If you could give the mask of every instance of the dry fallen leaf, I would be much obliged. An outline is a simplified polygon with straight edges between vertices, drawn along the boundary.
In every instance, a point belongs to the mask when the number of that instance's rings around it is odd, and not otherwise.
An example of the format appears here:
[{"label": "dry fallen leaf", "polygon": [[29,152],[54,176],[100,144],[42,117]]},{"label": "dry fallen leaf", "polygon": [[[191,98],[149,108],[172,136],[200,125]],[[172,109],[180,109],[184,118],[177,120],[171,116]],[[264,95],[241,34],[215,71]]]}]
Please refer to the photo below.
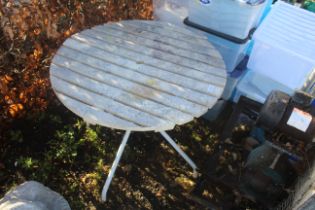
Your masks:
[{"label": "dry fallen leaf", "polygon": [[35,28],[37,29],[34,29],[34,33],[37,37],[41,32],[42,31],[38,28]]},{"label": "dry fallen leaf", "polygon": [[4,78],[7,82],[9,82],[13,81],[13,78],[11,76],[7,75],[5,75]]},{"label": "dry fallen leaf", "polygon": [[191,191],[194,187],[196,183],[190,179],[186,177],[177,177],[175,180],[175,182],[179,185],[184,189],[188,191]]},{"label": "dry fallen leaf", "polygon": [[6,83],[4,82],[6,81],[0,80],[0,93],[2,94],[6,94],[8,92],[8,88]]},{"label": "dry fallen leaf", "polygon": [[13,102],[14,101],[10,98],[11,97],[7,95],[6,94],[4,98],[6,103],[8,104],[12,104]]}]

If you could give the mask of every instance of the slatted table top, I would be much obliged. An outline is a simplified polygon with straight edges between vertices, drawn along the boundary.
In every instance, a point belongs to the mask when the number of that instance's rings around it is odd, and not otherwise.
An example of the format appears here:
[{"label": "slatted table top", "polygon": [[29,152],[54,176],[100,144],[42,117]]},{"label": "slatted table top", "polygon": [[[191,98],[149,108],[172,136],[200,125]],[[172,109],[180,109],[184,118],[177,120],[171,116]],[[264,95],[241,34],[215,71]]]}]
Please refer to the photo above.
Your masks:
[{"label": "slatted table top", "polygon": [[186,29],[163,22],[153,21],[130,20],[100,25],[73,35],[65,41],[54,57],[50,69],[50,78],[52,86],[57,96],[65,106],[88,122],[122,130],[147,131],[151,130],[159,131],[172,129],[176,124],[184,124],[203,114],[214,105],[223,92],[226,81],[226,72],[223,60],[217,50],[208,42],[206,37],[192,32]]}]

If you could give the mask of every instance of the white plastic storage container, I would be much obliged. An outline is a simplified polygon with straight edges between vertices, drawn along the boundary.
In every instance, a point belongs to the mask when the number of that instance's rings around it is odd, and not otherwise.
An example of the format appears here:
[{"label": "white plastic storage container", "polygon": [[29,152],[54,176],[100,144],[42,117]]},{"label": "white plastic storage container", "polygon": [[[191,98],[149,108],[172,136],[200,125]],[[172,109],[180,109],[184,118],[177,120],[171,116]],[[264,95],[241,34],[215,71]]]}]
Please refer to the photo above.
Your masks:
[{"label": "white plastic storage container", "polygon": [[222,99],[227,101],[231,99],[235,90],[236,86],[244,76],[247,71],[246,67],[248,60],[248,58],[244,59],[242,61],[233,72],[228,72],[227,75],[227,80],[225,88],[223,93],[221,97]]},{"label": "white plastic storage container", "polygon": [[[291,88],[288,84],[283,84],[269,76],[268,76],[257,71],[247,70],[243,76],[239,80],[233,92],[231,97],[233,102],[237,103],[239,99],[242,95],[247,97],[258,102],[263,103],[268,96],[272,90],[279,90],[287,93],[291,95],[297,90],[301,90],[306,92],[314,96],[315,96],[315,70],[303,81],[305,82]],[[228,81],[229,83],[229,78]]]},{"label": "white plastic storage container", "polygon": [[[284,85],[276,81],[269,77],[254,71],[248,70],[245,75],[240,81],[237,85],[234,91],[233,96],[233,102],[237,103],[239,99],[242,95],[247,97],[253,100],[258,102],[263,103],[269,94],[272,90],[279,90],[285,92],[289,94],[293,94],[295,90],[296,89],[291,89]],[[299,89],[303,88],[302,87],[302,86],[298,88]]]},{"label": "white plastic storage container", "polygon": [[310,75],[304,86],[302,90],[310,94],[315,97],[315,71],[313,71]]},{"label": "white plastic storage container", "polygon": [[267,76],[273,80],[284,85],[290,89],[300,89],[308,81],[315,70],[315,14],[308,11],[288,4],[281,1],[278,1],[274,6],[270,13],[254,34],[254,46],[248,64],[248,68],[263,75]]},{"label": "white plastic storage container", "polygon": [[188,18],[190,22],[197,24],[210,29],[217,32],[240,39],[244,39],[248,38],[251,30],[256,27],[268,2],[264,0],[190,0],[189,5]]},{"label": "white plastic storage container", "polygon": [[232,72],[240,62],[245,56],[250,42],[249,40],[244,43],[240,44],[233,42],[217,36],[207,33],[206,34],[208,37],[209,42],[211,42],[221,55],[224,61],[226,66],[227,72]]},{"label": "white plastic storage container", "polygon": [[223,58],[228,72],[232,72],[239,63],[244,57],[246,53],[247,49],[249,45],[249,41],[245,41],[244,43],[236,43],[220,37],[214,35],[184,24],[183,21],[188,15],[188,4],[193,0],[153,0],[154,9],[154,13],[155,19],[178,25],[186,28],[196,33],[201,34],[208,36],[208,40],[212,43],[219,52]]}]

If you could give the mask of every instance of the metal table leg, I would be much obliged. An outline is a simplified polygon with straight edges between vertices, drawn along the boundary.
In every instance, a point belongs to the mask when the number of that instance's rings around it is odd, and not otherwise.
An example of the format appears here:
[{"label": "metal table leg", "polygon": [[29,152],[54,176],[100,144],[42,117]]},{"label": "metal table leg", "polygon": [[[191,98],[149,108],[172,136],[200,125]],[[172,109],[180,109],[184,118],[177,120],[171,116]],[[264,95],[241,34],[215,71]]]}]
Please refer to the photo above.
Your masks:
[{"label": "metal table leg", "polygon": [[127,130],[125,134],[117,152],[116,156],[109,173],[102,191],[102,201],[106,201],[107,192],[110,185],[113,177],[115,173],[116,169],[118,165],[123,152],[130,135],[131,131]]},{"label": "metal table leg", "polygon": [[197,170],[196,172],[197,167],[196,165],[184,152],[174,141],[165,131],[162,131],[160,132],[161,134],[172,146],[185,160],[192,168],[194,172],[194,174],[197,174]]},{"label": "metal table leg", "polygon": [[[117,152],[116,156],[109,173],[102,191],[102,201],[106,201],[107,193],[109,187],[116,170],[125,147],[130,135],[131,131],[126,131],[126,132],[121,143]],[[161,134],[171,145],[185,160],[192,168],[194,172],[194,174],[197,174],[197,167],[196,165],[184,152],[175,142],[165,131],[162,131]]]}]

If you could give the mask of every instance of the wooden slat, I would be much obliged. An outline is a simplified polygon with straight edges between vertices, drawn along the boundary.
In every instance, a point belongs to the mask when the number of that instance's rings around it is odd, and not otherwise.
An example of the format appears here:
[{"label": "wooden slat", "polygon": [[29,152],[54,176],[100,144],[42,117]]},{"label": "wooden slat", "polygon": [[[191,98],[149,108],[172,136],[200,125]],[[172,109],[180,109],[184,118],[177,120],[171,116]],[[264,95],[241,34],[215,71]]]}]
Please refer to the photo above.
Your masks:
[{"label": "wooden slat", "polygon": [[[198,69],[181,65],[178,59],[177,63],[159,59],[160,58],[154,58],[157,56],[151,56],[145,55],[132,51],[127,50],[107,43],[98,43],[98,41],[92,41],[87,38],[80,38],[76,36],[73,36],[72,39],[68,39],[63,45],[68,46],[74,49],[80,50],[87,47],[87,45],[94,50],[101,53],[100,49],[105,53],[109,53],[120,57],[120,60],[124,59],[128,61],[133,61],[139,64],[145,64],[162,69],[167,69],[171,68],[183,71],[187,71],[196,70],[208,74],[208,76],[215,80],[220,80],[224,82],[226,75],[221,75],[222,70],[221,69],[217,71],[213,69],[215,67],[209,69],[209,71],[202,71]],[[75,40],[80,41],[75,43]],[[153,50],[153,54],[155,53]],[[86,45],[83,44],[86,43]]]},{"label": "wooden slat", "polygon": [[[110,45],[106,44],[106,47],[102,47],[96,48],[96,46],[105,45],[104,43],[100,42],[96,39],[89,37],[83,37],[73,36],[74,39],[84,43],[89,46],[94,47],[93,52],[93,56],[105,61],[122,66],[126,67],[134,72],[134,71],[138,72],[142,74],[147,74],[151,77],[158,78],[165,81],[202,92],[209,94],[205,91],[204,86],[196,88],[196,82],[198,82],[197,84],[205,85],[209,85],[203,81],[196,81],[196,79],[190,75],[180,75],[171,71],[166,71],[157,66],[149,65],[151,66],[145,66],[145,68],[141,68],[147,63],[143,62],[132,61],[128,56],[128,63],[126,63],[126,59],[123,53],[117,55],[112,51],[109,54],[106,50],[107,47],[111,50],[115,48],[120,48],[114,45]],[[225,78],[210,75],[208,77],[214,80],[208,83],[221,87],[224,87],[226,80]],[[74,43],[69,40],[70,44],[66,43],[65,42],[65,46],[69,46],[70,48],[74,48],[77,50],[81,50],[76,47],[76,48],[72,45],[76,45],[79,43]],[[196,72],[186,71],[192,74]],[[84,51],[85,54],[89,53],[88,51]],[[84,46],[84,44],[80,44],[80,46]],[[178,82],[173,80],[177,79]],[[216,93],[213,94],[217,97]],[[174,79],[170,80],[170,77]],[[106,52],[102,51],[105,50]]]},{"label": "wooden slat", "polygon": [[[179,26],[174,25],[174,24],[163,21],[159,21],[143,20],[125,20],[121,22],[126,22],[128,21],[133,22],[137,24],[142,25],[146,24],[147,25],[154,26],[162,28],[166,30],[169,30],[177,32],[182,33],[191,37],[191,39],[195,39],[208,40],[208,39],[204,32],[195,30],[193,31],[189,30],[190,28],[189,26],[185,27],[185,25],[179,27]],[[115,23],[118,24],[120,23]]]},{"label": "wooden slat", "polygon": [[[187,88],[182,87],[172,84],[144,75],[140,74],[141,73],[130,71],[132,70],[125,69],[119,66],[114,66],[117,68],[112,68],[112,66],[106,64],[107,63],[92,57],[88,57],[88,59],[83,63],[92,66],[96,70],[103,72],[122,78],[129,80],[129,81],[144,85],[170,94],[175,95],[182,98],[201,105],[206,106],[212,105],[214,100],[215,102],[219,96],[212,96],[200,93]],[[65,66],[72,66],[71,68],[73,69],[81,67],[80,60],[78,60],[76,56],[72,56],[77,53],[70,50],[66,52],[60,53],[60,54],[68,57],[64,57],[56,56],[53,63]],[[209,87],[208,85],[204,85],[204,92],[207,92]],[[219,93],[224,88],[217,88],[215,92]]]},{"label": "wooden slat", "polygon": [[[225,64],[223,60],[219,58],[208,55],[201,54],[181,49],[177,47],[165,44],[160,42],[156,42],[152,40],[143,38],[139,36],[133,36],[127,33],[123,35],[119,35],[115,30],[97,31],[92,29],[84,31],[79,35],[85,35],[96,38],[127,47],[138,52],[144,52],[150,48],[150,50],[156,50],[167,55],[180,57],[197,62],[201,62],[209,65],[216,66],[221,68],[225,68]],[[137,45],[137,47],[134,46]]]},{"label": "wooden slat", "polygon": [[[143,112],[110,99],[80,87],[66,82],[52,75],[51,77],[51,81],[54,86],[55,91],[62,94],[72,98],[99,109],[126,120],[127,121],[140,125],[144,127],[151,127],[155,126],[160,127],[174,127],[174,123],[156,117],[147,113]],[[55,70],[56,66],[53,66],[51,68]]]},{"label": "wooden slat", "polygon": [[199,50],[194,47],[189,47],[188,43],[177,40],[173,40],[170,38],[166,38],[162,39],[162,37],[158,36],[146,36],[141,33],[138,33],[130,31],[124,31],[119,27],[115,27],[115,25],[114,25],[110,27],[106,27],[106,29],[102,29],[102,26],[97,26],[92,28],[91,30],[96,31],[103,33],[107,33],[118,37],[122,37],[126,36],[128,38],[133,37],[131,38],[137,39],[146,40],[145,42],[149,43],[150,41],[158,44],[161,46],[167,46],[170,48],[174,48],[179,49],[185,51],[189,50],[188,51],[193,53],[200,57],[203,56],[209,58],[209,57],[213,59],[222,59],[222,57],[220,53],[216,50],[211,48],[209,48],[204,51]]},{"label": "wooden slat", "polygon": [[[120,56],[115,55],[111,53],[107,53],[100,49],[91,47],[89,44],[81,43],[68,39],[64,46],[70,47],[65,50],[64,55],[70,57],[65,53],[72,52],[68,54],[78,53],[78,52],[89,58],[86,62],[92,62],[92,60],[98,63],[101,62],[101,64],[94,67],[98,67],[106,65],[108,69],[112,69],[120,71],[122,70],[133,70],[133,72],[137,72],[147,74],[154,79],[160,79],[184,87],[214,96],[218,96],[222,90],[225,84],[226,80],[225,78],[211,77],[217,82],[211,82],[210,84],[200,81],[191,81],[195,78],[190,78],[185,79],[177,75],[171,74],[168,72],[163,71],[159,71],[157,67],[150,73],[150,68],[141,67],[146,64],[141,61],[139,62],[132,61]],[[209,86],[217,87],[218,91],[206,92]],[[194,74],[189,70],[185,71],[192,74]],[[174,79],[180,79],[176,81]],[[176,87],[179,89],[181,87]],[[121,66],[122,68],[117,67]],[[170,81],[170,77],[172,80]]]},{"label": "wooden slat", "polygon": [[[172,60],[172,58],[167,59],[167,56],[153,50],[150,52],[146,52],[150,55],[147,55],[126,49],[121,47],[117,47],[116,45],[112,45],[104,41],[101,43],[95,44],[91,42],[87,43],[96,48],[105,50],[105,51],[113,53],[129,59],[137,60],[154,66],[158,66],[162,64],[167,65],[168,68],[175,68],[192,69],[211,74],[211,76],[215,76],[219,77],[224,78],[226,73],[222,68],[211,66],[201,63],[195,65],[194,66],[195,62],[191,60],[186,60],[186,62],[183,62],[184,59],[176,59]],[[88,41],[83,38],[79,41],[84,42]],[[72,39],[68,39],[64,44],[65,46],[68,42]],[[100,41],[95,41],[98,42]]]},{"label": "wooden slat", "polygon": [[[195,60],[188,56],[189,53],[186,51],[185,55],[183,56],[165,51],[158,49],[150,47],[152,46],[147,47],[146,45],[150,40],[145,41],[135,47],[135,43],[128,42],[120,43],[114,40],[113,37],[106,36],[103,36],[103,38],[97,40],[104,42],[108,44],[112,44],[116,46],[120,46],[122,49],[126,49],[143,54],[150,56],[152,56],[152,55],[156,58],[166,61],[171,61],[175,63],[179,63],[182,65],[192,68],[201,69],[205,67],[209,68],[209,65],[223,69],[225,68],[225,64],[224,63],[221,59],[215,58],[208,56],[208,59],[204,59],[204,61]],[[122,37],[117,36],[114,38],[120,38],[120,40],[126,40],[126,36]],[[93,34],[95,30],[90,30],[89,38]],[[84,37],[82,33],[77,36]],[[153,42],[157,45],[159,45],[159,43],[157,42]],[[173,49],[177,49],[174,46]]]},{"label": "wooden slat", "polygon": [[[198,70],[204,72],[213,74],[219,76],[223,76],[224,78],[225,73],[226,73],[223,67],[219,67],[208,65],[206,65],[202,63],[200,63],[194,66],[190,64],[184,63],[186,64],[183,64],[179,62],[172,62],[172,60],[169,60],[168,63],[172,63],[173,65],[177,65]],[[158,36],[160,37],[162,35],[153,34],[149,34],[152,32],[143,31],[145,32],[135,32],[136,34],[134,35],[138,35],[141,36],[144,34],[148,34],[148,36],[152,36],[153,37]],[[178,42],[176,41],[182,42],[182,41],[174,39],[173,42]],[[154,58],[156,58],[158,56],[150,55]],[[168,38],[163,38],[163,40],[166,40]],[[158,59],[159,59],[161,60],[162,59],[158,57]],[[188,45],[190,45],[189,42]],[[152,59],[154,60],[156,59]]]},{"label": "wooden slat", "polygon": [[139,129],[144,129],[147,127],[143,127],[143,128],[139,125],[127,121],[112,115],[94,107],[78,101],[60,93],[55,93],[58,97],[67,108],[72,111],[76,114],[81,117],[87,122],[93,124],[99,124],[104,126],[113,128],[118,129],[122,129],[129,128],[130,130]]},{"label": "wooden slat", "polygon": [[56,77],[60,78],[65,81],[72,84],[92,91],[107,98],[112,99],[125,105],[130,106],[139,110],[153,115],[158,117],[175,123],[180,124],[184,123],[193,119],[193,116],[187,114],[179,111],[170,107],[155,102],[142,97],[138,96],[114,87],[112,87],[74,72],[66,68],[61,68],[57,66],[53,68],[51,74]]},{"label": "wooden slat", "polygon": [[155,33],[161,36],[175,39],[190,43],[199,46],[205,46],[205,45],[209,48],[215,49],[216,48],[205,39],[197,38],[194,36],[188,35],[184,33],[179,32],[173,29],[170,29],[170,27],[166,27],[160,28],[162,27],[156,27],[156,25],[154,24],[146,24],[145,22],[141,21],[124,21],[117,24],[118,23],[113,23],[111,24],[121,25],[125,28],[137,30],[141,30],[150,32]]},{"label": "wooden slat", "polygon": [[93,27],[93,30],[105,31],[108,30],[114,30],[117,35],[120,35],[129,34],[152,40],[156,42],[160,42],[169,45],[185,50],[187,50],[198,53],[203,54],[207,56],[211,56],[219,58],[222,58],[221,54],[216,50],[211,48],[203,47],[196,46],[186,42],[172,38],[164,37],[154,33],[144,31],[140,32],[138,32],[134,30],[128,30],[113,24],[105,27],[103,25],[99,26]]},{"label": "wooden slat", "polygon": [[[226,78],[222,78],[221,76],[217,76],[210,73],[207,73],[192,69],[188,68],[184,68],[180,66],[176,68],[168,68],[163,66],[165,66],[164,62],[160,62],[155,65],[148,64],[143,61],[136,60],[131,57],[126,57],[126,55],[116,55],[107,51],[103,52],[102,59],[108,61],[109,59],[111,63],[115,63],[126,67],[131,69],[135,71],[141,71],[142,74],[150,73],[150,76],[152,76],[156,74],[160,75],[164,73],[162,72],[169,74],[169,72],[172,73],[183,76],[179,81],[185,80],[184,78],[197,80],[201,82],[204,82],[212,84],[223,87],[226,81]],[[79,40],[84,41],[84,39],[77,36],[72,37]],[[122,59],[125,61],[118,63]],[[177,75],[169,75],[174,77]],[[162,79],[164,78],[159,78]]]},{"label": "wooden slat", "polygon": [[[202,73],[205,75],[208,73],[209,74],[208,77],[214,76],[218,75],[220,77],[224,77],[225,79],[226,74],[225,70],[217,67],[211,66],[209,66],[210,72],[203,72],[199,71],[195,74]],[[173,42],[171,41],[170,42],[170,43],[165,43],[162,39],[158,41],[159,37],[156,39],[152,39],[151,41],[159,43],[165,44],[172,47],[176,47],[181,50],[181,46],[176,46],[171,44],[169,44]],[[93,28],[93,31],[97,31],[102,33],[106,33],[110,31],[112,30],[110,28],[106,28],[106,30],[102,30],[98,28],[101,26],[98,26]],[[117,36],[122,36],[122,37],[126,35],[128,36],[128,33],[120,31],[115,31],[110,33],[116,33]],[[168,68],[171,66],[167,65],[168,66],[163,65],[165,66],[160,66],[160,68],[161,68],[170,70],[174,68]],[[183,69],[180,65],[179,67],[175,69],[179,69],[180,72],[183,72]],[[142,37],[144,36],[133,34],[132,35],[132,36],[137,37]],[[190,52],[194,52],[191,48],[189,49],[183,49]],[[186,71],[190,68],[184,68],[185,72]],[[202,54],[205,56],[209,56],[209,54]],[[177,41],[175,40],[172,41],[175,42]],[[217,53],[218,53],[218,51],[214,51]],[[185,45],[184,42],[183,45]],[[193,70],[195,69],[190,69]]]},{"label": "wooden slat", "polygon": [[[69,62],[64,64],[65,66],[75,72],[85,75],[85,76],[94,78],[94,79],[114,87],[130,92],[134,94],[157,102],[189,114],[195,116],[199,116],[203,113],[207,106],[202,106],[197,104],[175,96],[147,87],[111,74],[104,72],[98,70],[91,66],[77,62]],[[67,56],[72,56],[80,60],[87,57],[85,55],[79,54],[70,54]],[[101,65],[101,60],[93,60],[94,63],[100,62]],[[63,48],[62,51],[65,51],[65,48]],[[58,62],[55,63],[58,64]]]}]

